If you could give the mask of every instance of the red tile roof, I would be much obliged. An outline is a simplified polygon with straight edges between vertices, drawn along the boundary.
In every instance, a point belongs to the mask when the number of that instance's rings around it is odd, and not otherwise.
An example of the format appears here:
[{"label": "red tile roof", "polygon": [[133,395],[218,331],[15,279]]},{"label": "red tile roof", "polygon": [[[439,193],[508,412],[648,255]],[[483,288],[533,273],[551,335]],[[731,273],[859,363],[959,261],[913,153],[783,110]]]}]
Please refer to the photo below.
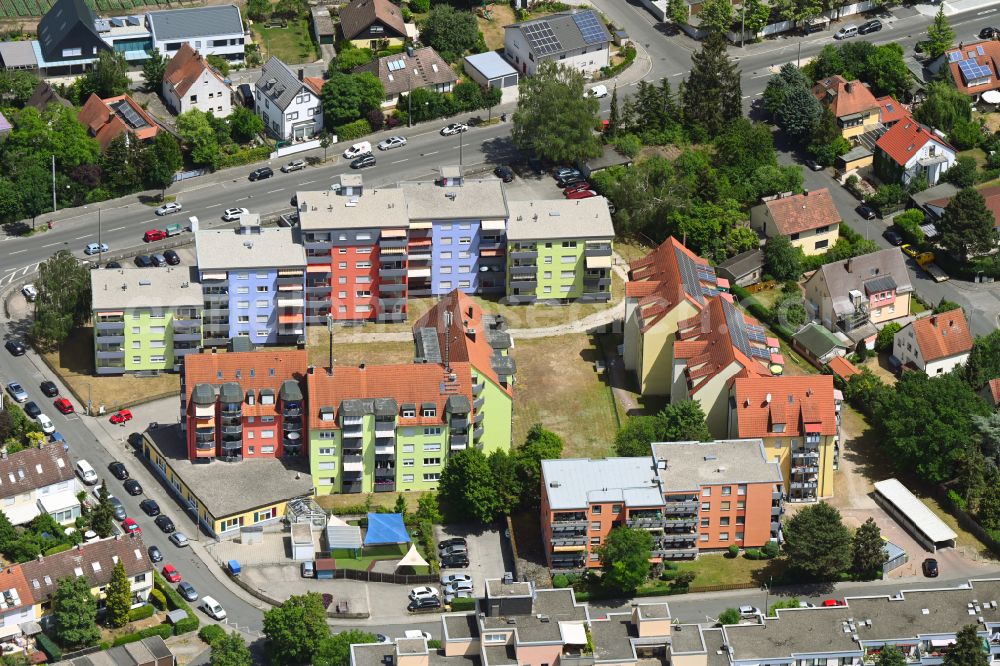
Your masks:
[{"label": "red tile roof", "polygon": [[764,203],[780,234],[789,235],[840,223],[841,217],[827,188],[823,188],[812,192],[773,199]]},{"label": "red tile roof", "polygon": [[[1000,228],[1000,186],[991,186],[979,190],[980,194],[984,197],[986,205],[994,216],[994,226]],[[950,198],[944,200],[944,207],[950,202]],[[928,202],[932,204],[937,202]]]},{"label": "red tile roof", "polygon": [[[966,94],[980,94],[987,91],[1000,88],[1000,78],[997,74],[1000,69],[1000,42],[990,40],[969,44],[960,43],[959,47],[946,52],[944,57],[948,63],[955,86],[958,90]],[[967,85],[965,80],[961,73],[960,60],[973,60],[978,64],[989,68],[991,72],[988,82],[971,87]],[[961,53],[962,57],[959,61],[951,62],[951,53]],[[984,54],[978,53],[981,48]]]},{"label": "red tile roof", "polygon": [[[22,567],[16,565],[0,570],[0,593],[5,593],[11,590],[17,591],[16,592],[18,602],[4,608],[5,613],[11,611],[32,606],[35,600],[30,587],[24,575]],[[44,598],[38,600],[43,602]]]},{"label": "red tile roof", "polygon": [[321,90],[325,82],[322,77],[304,77],[303,80],[306,85],[309,86],[316,95],[321,95]]},{"label": "red tile roof", "polygon": [[163,80],[171,85],[179,97],[184,97],[195,82],[207,71],[225,85],[222,76],[211,67],[200,53],[191,47],[189,43],[184,42],[181,47],[167,65],[164,74]]},{"label": "red tile roof", "polygon": [[861,373],[855,365],[845,358],[841,356],[836,356],[827,363],[827,367],[835,374],[842,378],[846,379],[853,375]]},{"label": "red tile roof", "polygon": [[[685,247],[676,238],[670,237],[647,255],[631,263],[628,282],[626,286],[626,296],[640,299],[635,310],[642,333],[653,326],[682,301],[686,300],[699,310],[704,306],[706,297],[702,290],[714,291],[717,284],[714,270],[706,260],[698,256]],[[699,266],[705,275],[710,275],[712,279],[705,279],[700,274],[697,286],[685,284],[680,264],[683,261],[693,264],[696,272]]]},{"label": "red tile roof", "polygon": [[[799,437],[805,434],[807,425],[813,425],[809,432],[817,431],[823,435],[836,435],[837,429],[833,379],[832,375],[806,375],[802,376],[768,376],[741,378],[735,380],[732,388],[736,412],[737,436],[741,438],[788,437]],[[776,425],[785,427],[776,429]]]},{"label": "red tile roof", "polygon": [[882,151],[901,166],[905,166],[912,157],[930,140],[950,150],[955,151],[948,143],[936,136],[926,127],[909,118],[895,124],[880,137],[876,144]]},{"label": "red tile roof", "polygon": [[880,108],[880,121],[883,125],[890,126],[900,120],[910,117],[909,107],[897,102],[892,96],[886,96],[875,99]]},{"label": "red tile roof", "polygon": [[839,118],[853,114],[876,109],[879,105],[869,89],[858,80],[848,81],[840,75],[835,75],[817,82],[812,89],[813,94],[820,102],[829,107],[835,116]]},{"label": "red tile roof", "polygon": [[916,319],[912,323],[918,347],[925,362],[929,362],[970,352],[974,341],[962,308],[957,308],[950,311]]},{"label": "red tile roof", "polygon": [[[308,352],[304,350],[289,350],[264,349],[250,352],[225,352],[213,353],[206,351],[185,356],[182,371],[189,413],[193,414],[194,406],[191,395],[198,384],[210,384],[218,389],[222,384],[234,382],[239,385],[244,395],[250,390],[258,392],[262,389],[271,389],[278,395],[283,381],[293,379],[301,382],[305,377],[308,367]],[[244,405],[243,412],[244,416],[277,415],[279,410],[277,398],[273,404]]]},{"label": "red tile roof", "polygon": [[997,378],[989,380],[988,387],[993,400],[993,406],[995,407],[1000,406],[1000,378]]},{"label": "red tile roof", "polygon": [[[102,151],[106,150],[111,141],[118,136],[131,130],[139,140],[147,140],[152,138],[159,132],[159,127],[154,119],[127,94],[102,100],[96,94],[92,94],[78,113],[78,120],[87,127],[100,144]],[[113,109],[111,105],[123,100],[148,126],[132,130]]]},{"label": "red tile roof", "polygon": [[19,565],[25,578],[29,583],[36,603],[42,603],[55,592],[59,580],[69,577],[85,576],[92,587],[104,586],[110,582],[115,565],[119,560],[130,577],[151,572],[153,568],[140,535],[110,538],[79,545],[70,550],[36,559]]}]

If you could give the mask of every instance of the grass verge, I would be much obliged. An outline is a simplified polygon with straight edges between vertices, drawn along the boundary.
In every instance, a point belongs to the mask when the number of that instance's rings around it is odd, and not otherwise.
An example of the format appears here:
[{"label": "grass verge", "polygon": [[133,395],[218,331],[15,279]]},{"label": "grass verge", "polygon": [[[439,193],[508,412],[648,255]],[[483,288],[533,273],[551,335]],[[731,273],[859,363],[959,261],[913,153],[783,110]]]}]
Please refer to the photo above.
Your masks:
[{"label": "grass verge", "polygon": [[788,569],[788,561],[783,556],[772,560],[751,560],[741,556],[732,558],[720,553],[701,554],[697,560],[677,562],[678,570],[695,572],[696,577],[689,587],[696,588],[705,587],[767,583],[770,578],[777,578]]}]

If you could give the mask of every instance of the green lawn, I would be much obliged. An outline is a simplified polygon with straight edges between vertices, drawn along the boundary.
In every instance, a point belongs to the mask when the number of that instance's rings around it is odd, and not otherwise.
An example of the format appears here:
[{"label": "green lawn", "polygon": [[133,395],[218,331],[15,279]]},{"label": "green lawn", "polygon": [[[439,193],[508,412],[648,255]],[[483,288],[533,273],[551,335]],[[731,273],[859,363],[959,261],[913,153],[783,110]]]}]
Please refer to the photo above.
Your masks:
[{"label": "green lawn", "polygon": [[744,584],[766,584],[771,577],[777,578],[787,567],[787,561],[783,556],[772,560],[750,560],[742,556],[731,558],[722,553],[702,554],[697,560],[677,562],[678,570],[695,572],[697,576],[690,586],[696,588],[711,586],[739,585]]},{"label": "green lawn", "polygon": [[[354,552],[346,549],[336,549],[330,552],[335,561],[337,568],[367,571],[373,562],[385,560],[399,560],[409,551],[409,544],[388,545],[365,547],[361,550],[361,557],[354,557]],[[428,573],[428,567],[414,567],[414,573],[419,574]]]},{"label": "green lawn", "polygon": [[277,57],[287,64],[295,64],[312,62],[317,59],[316,48],[310,33],[308,20],[289,20],[286,28],[267,28],[260,24],[256,24],[252,26],[255,42],[260,45],[264,62],[271,56]]}]

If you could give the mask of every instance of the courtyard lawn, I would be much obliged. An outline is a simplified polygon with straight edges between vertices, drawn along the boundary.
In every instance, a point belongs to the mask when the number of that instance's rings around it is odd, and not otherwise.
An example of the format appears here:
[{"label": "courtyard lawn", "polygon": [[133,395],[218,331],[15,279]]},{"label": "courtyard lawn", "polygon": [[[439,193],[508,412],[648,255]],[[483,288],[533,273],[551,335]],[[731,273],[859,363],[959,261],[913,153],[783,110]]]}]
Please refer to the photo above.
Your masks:
[{"label": "courtyard lawn", "polygon": [[418,507],[418,500],[425,494],[422,490],[397,493],[393,492],[371,493],[366,495],[348,494],[336,494],[316,496],[316,500],[324,510],[339,514],[344,513],[344,509],[354,510],[358,509],[358,513],[366,513],[365,506],[366,501],[370,498],[371,502],[370,510],[375,511],[380,507],[393,510],[398,495],[403,494],[409,512],[415,512]]},{"label": "courtyard lawn", "polygon": [[722,553],[701,554],[697,560],[677,562],[678,571],[690,571],[696,573],[696,579],[689,585],[693,589],[717,586],[734,586],[754,584],[766,584],[771,577],[778,578],[788,567],[788,560],[782,556],[772,560],[750,560],[741,555],[733,559]]},{"label": "courtyard lawn", "polygon": [[288,65],[313,62],[317,59],[316,47],[313,41],[309,27],[309,21],[305,19],[288,20],[286,28],[270,28],[264,27],[264,23],[253,24],[252,29],[255,42],[260,45],[262,58],[265,63],[270,56],[276,56]]},{"label": "courtyard lawn", "polygon": [[[331,551],[331,556],[335,561],[337,568],[342,569],[348,569],[368,571],[373,563],[379,561],[396,561],[405,556],[409,549],[409,544],[389,544],[377,546],[363,547],[360,557],[354,557],[354,551],[338,549]],[[413,567],[415,573],[420,574],[428,573],[428,567]],[[421,552],[421,557],[426,555]]]}]

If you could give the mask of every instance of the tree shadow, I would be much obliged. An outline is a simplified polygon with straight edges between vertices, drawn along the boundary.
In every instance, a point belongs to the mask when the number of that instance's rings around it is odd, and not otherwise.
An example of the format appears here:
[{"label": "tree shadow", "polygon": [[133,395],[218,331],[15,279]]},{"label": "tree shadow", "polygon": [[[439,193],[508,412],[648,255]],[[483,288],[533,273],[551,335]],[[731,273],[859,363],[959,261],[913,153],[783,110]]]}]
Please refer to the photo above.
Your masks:
[{"label": "tree shadow", "polygon": [[[511,136],[501,136],[482,142],[481,147],[486,162],[492,164],[507,164],[512,165],[521,163],[524,159],[523,153],[514,144]],[[518,175],[522,175],[520,169],[515,169]]]}]

